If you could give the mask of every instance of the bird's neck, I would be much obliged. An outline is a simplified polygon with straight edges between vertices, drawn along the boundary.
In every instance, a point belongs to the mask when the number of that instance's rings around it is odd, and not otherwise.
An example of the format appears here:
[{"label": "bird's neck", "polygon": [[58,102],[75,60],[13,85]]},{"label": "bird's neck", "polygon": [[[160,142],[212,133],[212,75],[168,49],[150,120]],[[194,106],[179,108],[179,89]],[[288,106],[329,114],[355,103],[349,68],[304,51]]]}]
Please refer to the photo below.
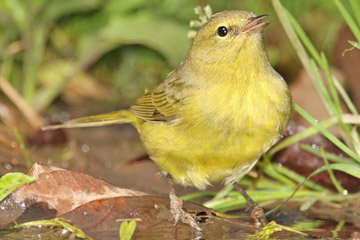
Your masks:
[{"label": "bird's neck", "polygon": [[205,57],[201,57],[190,55],[184,63],[182,67],[186,69],[185,73],[190,74],[197,77],[196,78],[192,77],[188,78],[198,82],[202,87],[206,86],[222,84],[225,80],[229,84],[239,85],[240,84],[247,84],[251,81],[257,81],[267,78],[261,76],[267,76],[273,72],[273,70],[269,62],[268,57],[263,45],[263,41],[248,41],[245,46],[234,50],[229,57],[217,58],[214,60]]}]

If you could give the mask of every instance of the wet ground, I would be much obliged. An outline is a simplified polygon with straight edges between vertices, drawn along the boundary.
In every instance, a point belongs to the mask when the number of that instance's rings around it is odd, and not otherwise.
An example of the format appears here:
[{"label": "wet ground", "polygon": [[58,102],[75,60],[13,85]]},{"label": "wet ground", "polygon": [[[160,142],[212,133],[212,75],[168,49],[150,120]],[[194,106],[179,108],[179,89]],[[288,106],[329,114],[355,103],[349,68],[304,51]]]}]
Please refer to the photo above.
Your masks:
[{"label": "wet ground", "polygon": [[[31,135],[31,141],[28,140],[27,149],[32,161],[75,171],[105,180],[109,183],[122,188],[133,189],[149,194],[154,197],[165,197],[165,202],[170,189],[165,179],[158,168],[147,156],[136,132],[131,126],[124,125],[98,128],[78,129],[73,129],[58,133],[57,141],[53,144],[45,144],[34,141],[35,134]],[[341,238],[351,238],[355,239],[360,230],[358,223],[360,219],[360,207],[356,199],[345,203],[328,203],[318,203],[306,212],[299,211],[300,203],[296,201],[291,201],[278,212],[269,216],[269,220],[275,220],[278,224],[291,225],[296,222],[308,222],[310,227],[302,229],[307,233],[316,238],[337,236]],[[11,132],[6,132],[5,144],[0,147],[1,157],[0,162],[1,166],[0,171],[2,175],[10,171],[18,171],[27,172],[25,161],[22,153],[18,147],[16,141],[11,138]],[[196,192],[196,189],[176,185],[176,190],[179,195]],[[244,224],[251,228],[249,224],[250,220],[245,209],[231,213],[243,215]],[[278,205],[280,201],[274,201],[263,204],[266,210]],[[208,190],[215,191],[221,189],[222,185],[216,185]],[[335,231],[342,219],[344,223],[339,231]],[[146,235],[146,231],[137,234],[140,239]],[[7,239],[16,239],[13,231]],[[164,232],[170,231],[170,225],[164,228]],[[189,233],[184,230],[178,231],[184,231],[185,237]],[[160,198],[152,201],[164,201]],[[30,136],[25,133],[23,131],[23,136]],[[37,230],[31,234],[39,233]],[[209,234],[206,239],[211,239]],[[207,199],[196,199],[202,201]],[[304,236],[297,236],[303,239]],[[21,234],[29,234],[25,232]]]}]

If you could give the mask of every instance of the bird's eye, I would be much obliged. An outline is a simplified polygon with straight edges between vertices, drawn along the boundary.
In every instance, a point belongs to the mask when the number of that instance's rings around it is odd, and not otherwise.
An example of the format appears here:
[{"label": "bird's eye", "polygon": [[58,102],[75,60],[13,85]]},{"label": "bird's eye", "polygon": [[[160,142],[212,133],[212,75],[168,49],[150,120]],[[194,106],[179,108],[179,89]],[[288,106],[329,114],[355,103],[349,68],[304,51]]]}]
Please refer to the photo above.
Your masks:
[{"label": "bird's eye", "polygon": [[226,27],[222,26],[218,28],[217,33],[220,37],[223,37],[227,35],[228,31],[228,29]]}]

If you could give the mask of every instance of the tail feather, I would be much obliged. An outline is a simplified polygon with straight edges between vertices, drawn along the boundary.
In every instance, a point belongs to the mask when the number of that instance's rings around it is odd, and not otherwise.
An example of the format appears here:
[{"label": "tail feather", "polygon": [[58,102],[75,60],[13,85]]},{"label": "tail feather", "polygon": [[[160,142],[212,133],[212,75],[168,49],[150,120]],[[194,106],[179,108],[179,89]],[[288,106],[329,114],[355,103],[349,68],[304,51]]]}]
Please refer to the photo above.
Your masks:
[{"label": "tail feather", "polygon": [[74,128],[91,127],[95,127],[115,124],[132,123],[130,124],[136,125],[136,117],[128,110],[121,110],[115,112],[103,114],[84,117],[79,118],[68,121],[62,124],[56,125],[51,125],[42,127],[43,131],[59,129],[64,128]]}]

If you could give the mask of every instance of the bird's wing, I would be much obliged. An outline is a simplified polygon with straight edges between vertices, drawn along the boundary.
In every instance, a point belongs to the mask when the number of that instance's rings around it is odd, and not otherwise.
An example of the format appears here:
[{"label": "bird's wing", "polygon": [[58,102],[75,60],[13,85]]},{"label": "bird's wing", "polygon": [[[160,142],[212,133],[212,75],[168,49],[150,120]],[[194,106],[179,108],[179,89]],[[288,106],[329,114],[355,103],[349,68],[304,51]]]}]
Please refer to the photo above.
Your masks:
[{"label": "bird's wing", "polygon": [[183,100],[190,91],[189,90],[190,87],[185,85],[183,80],[179,76],[175,70],[169,76],[164,82],[157,87],[145,93],[145,95],[141,97],[137,100],[135,104],[130,107],[130,111],[136,116],[146,121],[155,121],[168,122],[174,120],[178,118],[180,113],[179,109],[183,103]]}]

